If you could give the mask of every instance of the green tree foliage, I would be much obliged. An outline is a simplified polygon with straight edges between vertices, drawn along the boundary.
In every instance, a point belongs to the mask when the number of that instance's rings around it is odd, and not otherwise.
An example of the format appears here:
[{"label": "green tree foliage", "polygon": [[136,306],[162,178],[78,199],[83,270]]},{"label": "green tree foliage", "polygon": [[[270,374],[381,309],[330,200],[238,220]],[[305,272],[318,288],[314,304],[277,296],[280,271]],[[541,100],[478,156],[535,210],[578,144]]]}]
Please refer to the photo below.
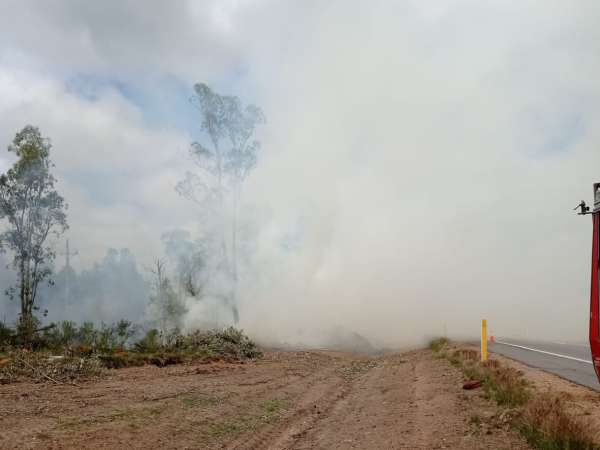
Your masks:
[{"label": "green tree foliage", "polygon": [[18,159],[8,173],[0,175],[0,220],[4,220],[8,225],[7,229],[0,234],[0,249],[9,251],[13,254],[12,265],[18,274],[18,284],[7,291],[12,298],[18,294],[20,301],[19,329],[25,341],[31,338],[36,326],[35,312],[38,289],[41,282],[50,278],[55,254],[48,237],[60,235],[68,228],[65,211],[67,207],[63,198],[57,192],[54,187],[56,180],[50,171],[53,165],[50,159],[51,144],[47,138],[42,137],[38,128],[28,125],[18,132],[8,150],[16,155]]}]

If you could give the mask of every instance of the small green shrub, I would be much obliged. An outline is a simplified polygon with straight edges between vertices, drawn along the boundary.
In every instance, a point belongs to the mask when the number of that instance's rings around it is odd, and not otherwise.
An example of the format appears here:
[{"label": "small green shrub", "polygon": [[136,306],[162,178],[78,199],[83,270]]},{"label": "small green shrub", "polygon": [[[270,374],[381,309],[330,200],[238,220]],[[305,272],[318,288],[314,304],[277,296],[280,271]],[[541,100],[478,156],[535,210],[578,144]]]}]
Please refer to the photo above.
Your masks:
[{"label": "small green shrub", "polygon": [[134,347],[137,352],[146,353],[153,353],[158,351],[161,347],[160,336],[159,331],[155,329],[151,329],[146,332],[143,338],[134,344]]},{"label": "small green shrub", "polygon": [[441,351],[444,347],[446,347],[448,343],[448,339],[444,337],[439,337],[441,338],[437,338],[430,341],[428,346],[430,350],[437,353]]},{"label": "small green shrub", "polygon": [[99,329],[95,334],[94,346],[100,353],[107,353],[114,352],[115,350],[124,348],[135,333],[135,328],[130,321],[122,320],[118,322],[110,325],[102,323]]}]

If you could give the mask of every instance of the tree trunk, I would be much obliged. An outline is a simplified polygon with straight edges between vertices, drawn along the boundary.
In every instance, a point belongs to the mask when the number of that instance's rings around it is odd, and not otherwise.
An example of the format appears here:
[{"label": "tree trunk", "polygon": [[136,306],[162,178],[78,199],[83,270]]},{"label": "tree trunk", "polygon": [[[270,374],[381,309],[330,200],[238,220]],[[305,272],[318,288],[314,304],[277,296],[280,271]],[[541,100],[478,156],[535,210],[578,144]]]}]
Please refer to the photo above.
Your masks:
[{"label": "tree trunk", "polygon": [[26,347],[30,347],[32,343],[35,332],[35,324],[33,318],[29,290],[29,271],[27,267],[25,254],[23,255],[20,262],[19,274],[20,276],[20,293],[21,311],[18,324],[18,331],[22,344]]},{"label": "tree trunk", "polygon": [[232,226],[232,260],[231,264],[232,280],[232,312],[235,325],[239,324],[239,314],[237,306],[237,293],[238,275],[237,268],[238,270],[237,249],[237,218],[239,199],[239,185],[235,184],[233,191],[233,203]]},{"label": "tree trunk", "polygon": [[19,271],[20,281],[20,292],[21,314],[21,318],[24,318],[26,315],[26,290],[25,285],[26,281],[24,256],[22,254],[21,258]]}]

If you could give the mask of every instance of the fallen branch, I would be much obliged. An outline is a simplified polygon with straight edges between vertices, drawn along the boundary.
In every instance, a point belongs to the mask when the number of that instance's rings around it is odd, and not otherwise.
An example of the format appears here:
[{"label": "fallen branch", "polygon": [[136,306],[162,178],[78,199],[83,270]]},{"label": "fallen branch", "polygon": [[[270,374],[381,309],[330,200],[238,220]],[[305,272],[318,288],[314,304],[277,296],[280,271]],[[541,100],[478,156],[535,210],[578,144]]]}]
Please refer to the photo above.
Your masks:
[{"label": "fallen branch", "polygon": [[[55,383],[56,384],[62,385],[66,384],[66,383],[59,381],[53,378],[46,374],[40,372],[41,375],[45,378]],[[21,361],[35,373],[36,369],[31,365],[23,358],[21,358]],[[81,386],[73,382],[71,382],[71,384],[77,387],[81,388]]]},{"label": "fallen branch", "polygon": [[35,330],[34,333],[38,333],[44,331],[46,331],[52,329],[56,327],[56,324],[52,323],[52,324],[45,326]]}]

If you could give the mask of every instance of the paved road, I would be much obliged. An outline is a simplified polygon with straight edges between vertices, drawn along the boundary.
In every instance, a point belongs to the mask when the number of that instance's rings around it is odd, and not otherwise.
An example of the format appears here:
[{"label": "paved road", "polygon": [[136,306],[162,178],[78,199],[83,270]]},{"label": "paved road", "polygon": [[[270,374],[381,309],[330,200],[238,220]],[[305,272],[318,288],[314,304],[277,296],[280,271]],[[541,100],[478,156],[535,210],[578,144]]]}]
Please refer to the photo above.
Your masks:
[{"label": "paved road", "polygon": [[[503,355],[540,369],[550,372],[577,383],[600,391],[600,386],[591,363],[591,356],[588,344],[572,344],[549,342],[539,342],[497,338],[505,344],[497,343],[490,345],[490,351]],[[575,359],[569,359],[535,351],[535,350],[567,356]],[[510,346],[506,343],[530,348],[530,350]],[[589,362],[578,361],[578,359],[583,360]]]}]

